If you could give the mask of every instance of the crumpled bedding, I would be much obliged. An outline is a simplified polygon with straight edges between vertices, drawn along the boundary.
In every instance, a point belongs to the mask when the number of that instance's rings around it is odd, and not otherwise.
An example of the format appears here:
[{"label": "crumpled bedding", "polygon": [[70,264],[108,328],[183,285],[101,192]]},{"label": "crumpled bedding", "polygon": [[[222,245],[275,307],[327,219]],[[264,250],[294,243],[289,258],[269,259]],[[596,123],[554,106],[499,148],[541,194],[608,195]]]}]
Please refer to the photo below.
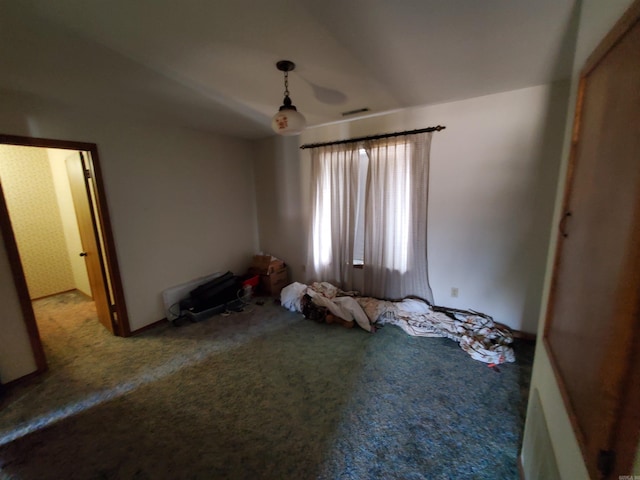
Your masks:
[{"label": "crumpled bedding", "polygon": [[335,315],[347,321],[355,320],[360,327],[369,332],[375,332],[377,325],[390,324],[399,326],[408,334],[414,336],[446,337],[459,343],[461,348],[476,360],[490,364],[497,364],[516,361],[512,347],[513,337],[507,329],[497,326],[490,316],[469,310],[460,310],[433,306],[423,300],[410,298],[396,302],[358,296],[353,292],[343,292],[336,287],[326,282],[316,282],[309,286],[296,282],[284,288],[281,293],[281,305],[291,311],[302,312],[301,301],[305,294],[309,295],[317,305],[325,307]]},{"label": "crumpled bedding", "polygon": [[292,311],[302,312],[302,299],[305,294],[309,295],[314,303],[319,306],[325,307],[336,316],[348,321],[355,320],[358,325],[365,330],[371,332],[375,330],[372,323],[358,303],[353,297],[347,295],[336,287],[326,282],[317,282],[309,286],[296,282],[284,288],[281,292],[281,305]]}]

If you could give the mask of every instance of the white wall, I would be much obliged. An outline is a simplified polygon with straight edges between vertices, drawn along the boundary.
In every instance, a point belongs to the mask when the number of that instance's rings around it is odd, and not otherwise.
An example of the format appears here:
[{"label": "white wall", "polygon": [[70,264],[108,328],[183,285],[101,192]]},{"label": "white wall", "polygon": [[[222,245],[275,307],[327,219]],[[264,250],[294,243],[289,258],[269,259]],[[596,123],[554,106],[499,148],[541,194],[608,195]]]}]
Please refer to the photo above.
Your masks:
[{"label": "white wall", "polygon": [[[542,405],[542,410],[549,428],[550,438],[562,479],[588,478],[588,474],[566,410],[547,354],[542,342],[537,343],[531,386],[531,396],[538,392]],[[561,171],[557,185],[553,225],[557,225],[560,218],[569,152],[579,73],[590,54],[632,2],[628,0],[612,0],[605,2],[598,0],[583,0],[582,5],[567,120],[564,138]],[[557,229],[553,228],[550,238],[550,248],[546,263],[546,271],[541,308],[541,318],[538,329],[538,338],[542,338],[544,329],[544,314],[546,310],[555,254]],[[544,461],[536,456],[538,452],[545,449],[532,442],[522,453],[522,460],[527,480],[535,480],[530,474],[537,462]],[[530,425],[545,420],[537,417],[536,413],[529,410],[525,430],[525,439],[529,436]],[[634,474],[640,474],[640,465],[637,458]]]},{"label": "white wall", "polygon": [[74,287],[88,296],[92,297],[85,259],[78,254],[83,251],[69,180],[65,161],[70,155],[78,156],[78,152],[74,151],[48,148],[47,151],[60,213],[67,247],[67,251],[74,281]]},{"label": "white wall", "polygon": [[[161,296],[162,289],[217,271],[228,270],[243,273],[257,247],[256,220],[250,142],[184,129],[135,123],[123,118],[101,118],[98,112],[77,112],[39,98],[0,91],[0,133],[97,143],[132,331],[164,318]],[[11,340],[5,340],[6,331],[24,345],[24,335],[15,327],[20,324],[12,278],[5,256],[1,253],[0,272],[0,336],[0,347]],[[0,374],[4,383],[34,370],[30,349],[14,348],[11,362],[19,362],[19,367],[10,369],[5,357],[0,357]]]},{"label": "white wall", "polygon": [[305,163],[300,161],[298,137],[273,136],[256,143],[254,161],[256,195],[259,238],[260,249],[265,253],[269,253],[284,260],[288,266],[291,280],[304,281],[303,265],[306,261],[306,235],[305,230],[306,212],[308,208],[308,197],[303,193],[309,173]]},{"label": "white wall", "polygon": [[[489,314],[497,321],[526,332],[536,332],[539,304],[566,110],[567,83],[529,88],[439,105],[408,109],[348,122],[307,129],[301,136],[300,143],[310,143],[420,128],[442,124],[447,129],[433,135],[431,160],[428,240],[429,274],[436,304],[460,308],[469,308]],[[281,257],[290,264],[294,279],[304,280],[303,267],[306,255],[306,217],[309,189],[308,150],[296,153],[297,142],[283,138],[262,141],[258,152],[256,170],[261,248]],[[450,297],[451,287],[459,288],[459,298]]]}]

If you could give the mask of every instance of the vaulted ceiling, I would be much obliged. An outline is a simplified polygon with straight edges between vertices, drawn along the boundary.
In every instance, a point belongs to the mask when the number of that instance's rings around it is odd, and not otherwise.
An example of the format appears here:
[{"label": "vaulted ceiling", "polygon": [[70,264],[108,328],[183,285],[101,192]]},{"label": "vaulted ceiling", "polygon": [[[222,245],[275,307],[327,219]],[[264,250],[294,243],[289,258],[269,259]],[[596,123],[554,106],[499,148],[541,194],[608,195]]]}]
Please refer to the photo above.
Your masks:
[{"label": "vaulted ceiling", "polygon": [[547,83],[569,77],[572,61],[577,11],[575,0],[119,0],[0,0],[0,90],[50,98],[64,105],[93,109],[97,112],[173,122],[189,127],[254,139],[270,135],[270,119],[283,99],[283,75],[274,67],[277,60],[289,59],[298,65],[289,78],[291,97],[311,126],[345,119],[342,113],[367,107],[370,114],[419,105],[440,103]]}]

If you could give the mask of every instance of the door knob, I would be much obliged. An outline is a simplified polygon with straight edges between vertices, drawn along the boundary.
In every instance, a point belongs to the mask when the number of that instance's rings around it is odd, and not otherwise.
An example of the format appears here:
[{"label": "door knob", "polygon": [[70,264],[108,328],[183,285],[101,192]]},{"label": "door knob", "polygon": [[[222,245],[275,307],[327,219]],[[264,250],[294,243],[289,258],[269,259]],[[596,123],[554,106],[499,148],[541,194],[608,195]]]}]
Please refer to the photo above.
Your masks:
[{"label": "door knob", "polygon": [[87,252],[82,252],[78,255],[82,257],[83,257],[87,256]]}]

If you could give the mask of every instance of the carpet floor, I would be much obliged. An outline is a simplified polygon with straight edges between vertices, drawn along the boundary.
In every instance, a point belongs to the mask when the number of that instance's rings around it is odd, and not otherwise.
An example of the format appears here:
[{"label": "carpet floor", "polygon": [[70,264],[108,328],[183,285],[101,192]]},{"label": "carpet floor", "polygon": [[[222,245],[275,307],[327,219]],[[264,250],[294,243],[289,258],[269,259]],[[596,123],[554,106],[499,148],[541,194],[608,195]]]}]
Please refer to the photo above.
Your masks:
[{"label": "carpet floor", "polygon": [[373,335],[360,330],[311,322],[269,300],[249,306],[242,312],[176,327],[168,323],[126,339],[111,336],[96,320],[92,302],[72,291],[34,304],[50,370],[30,381],[12,387],[0,400],[0,478],[5,479],[436,479],[518,479],[517,457],[521,440],[534,349],[531,343],[515,342],[517,362],[494,369],[471,359],[453,340],[410,337],[397,327],[386,326]]}]

